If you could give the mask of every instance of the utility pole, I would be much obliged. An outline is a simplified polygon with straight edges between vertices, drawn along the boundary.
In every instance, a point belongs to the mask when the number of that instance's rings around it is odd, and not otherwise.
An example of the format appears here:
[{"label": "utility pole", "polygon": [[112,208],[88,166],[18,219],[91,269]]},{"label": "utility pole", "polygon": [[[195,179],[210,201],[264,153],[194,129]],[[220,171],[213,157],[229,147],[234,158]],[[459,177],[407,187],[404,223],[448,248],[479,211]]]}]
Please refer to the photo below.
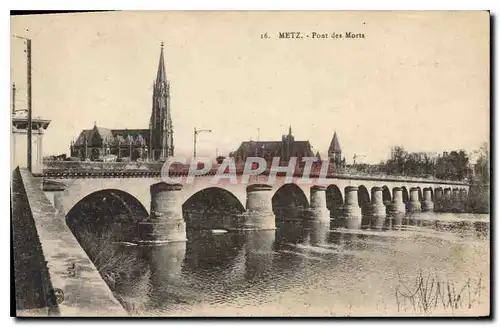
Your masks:
[{"label": "utility pole", "polygon": [[[31,79],[31,39],[26,39],[27,45],[27,85],[28,109],[27,118],[28,122],[27,131],[27,146],[28,162],[27,164],[29,172],[32,172],[32,93],[31,84],[32,86]],[[40,155],[42,154],[37,154]]]},{"label": "utility pole", "polygon": [[[26,41],[27,65],[27,126],[27,166],[29,171],[32,172],[32,101],[31,78],[31,61],[32,57],[31,52],[31,39],[15,35],[12,35],[16,38],[22,39]],[[14,94],[13,97],[14,100]],[[14,103],[13,106],[14,109]]]},{"label": "utility pole", "polygon": [[194,126],[194,143],[193,158],[196,158],[196,152],[197,140],[197,136],[199,133],[206,132],[210,133],[213,131],[209,130],[197,130],[196,126],[195,128]]},{"label": "utility pole", "polygon": [[16,92],[16,88],[15,83],[13,83],[12,88],[12,114],[15,115],[15,102]]}]

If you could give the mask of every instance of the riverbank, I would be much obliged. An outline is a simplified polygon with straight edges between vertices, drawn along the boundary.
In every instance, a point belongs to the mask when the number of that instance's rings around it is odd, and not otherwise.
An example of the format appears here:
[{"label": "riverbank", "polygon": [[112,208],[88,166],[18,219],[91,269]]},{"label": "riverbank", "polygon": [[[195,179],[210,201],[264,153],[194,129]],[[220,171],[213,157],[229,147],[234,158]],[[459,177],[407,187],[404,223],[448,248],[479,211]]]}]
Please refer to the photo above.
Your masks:
[{"label": "riverbank", "polygon": [[490,184],[475,184],[470,186],[468,200],[468,212],[475,213],[483,213],[488,214],[490,211]]}]

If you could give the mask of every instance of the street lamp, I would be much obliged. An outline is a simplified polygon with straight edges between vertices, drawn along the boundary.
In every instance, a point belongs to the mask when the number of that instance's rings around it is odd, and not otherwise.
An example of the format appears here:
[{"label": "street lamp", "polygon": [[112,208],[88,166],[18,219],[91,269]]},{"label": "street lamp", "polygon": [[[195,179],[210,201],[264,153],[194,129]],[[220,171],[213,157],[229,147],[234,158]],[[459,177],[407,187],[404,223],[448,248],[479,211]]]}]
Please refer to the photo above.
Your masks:
[{"label": "street lamp", "polygon": [[198,130],[195,126],[194,131],[194,149],[193,158],[196,158],[196,148],[197,136],[199,133],[206,132],[210,133],[213,131],[209,130],[202,130],[204,129]]}]

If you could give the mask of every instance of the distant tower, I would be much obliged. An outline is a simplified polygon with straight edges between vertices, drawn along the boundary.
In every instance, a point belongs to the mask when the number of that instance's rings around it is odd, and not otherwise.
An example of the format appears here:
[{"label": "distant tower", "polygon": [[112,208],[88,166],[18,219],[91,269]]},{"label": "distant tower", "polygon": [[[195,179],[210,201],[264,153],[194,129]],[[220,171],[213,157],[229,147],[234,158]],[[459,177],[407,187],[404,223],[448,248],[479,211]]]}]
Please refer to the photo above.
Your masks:
[{"label": "distant tower", "polygon": [[330,161],[334,163],[336,168],[340,168],[342,160],[342,153],[341,149],[336,132],[335,132],[329,147],[328,152],[328,157]]},{"label": "distant tower", "polygon": [[152,112],[150,120],[150,155],[152,160],[164,160],[174,155],[173,136],[173,129],[171,116],[170,97],[170,85],[167,79],[164,58],[164,46],[162,41],[161,46],[161,50],[156,80],[153,85],[153,99]]},{"label": "distant tower", "polygon": [[293,152],[294,144],[294,138],[292,134],[291,126],[290,124],[288,132],[288,135],[282,135],[281,158],[281,162],[285,163],[289,161],[292,156]]}]

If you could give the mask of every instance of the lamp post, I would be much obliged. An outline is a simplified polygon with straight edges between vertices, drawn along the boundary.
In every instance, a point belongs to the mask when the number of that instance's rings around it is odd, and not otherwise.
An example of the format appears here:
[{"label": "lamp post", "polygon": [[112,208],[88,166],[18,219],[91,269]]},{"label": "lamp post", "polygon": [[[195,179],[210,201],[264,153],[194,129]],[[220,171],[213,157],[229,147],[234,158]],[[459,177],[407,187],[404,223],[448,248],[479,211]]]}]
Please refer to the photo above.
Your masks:
[{"label": "lamp post", "polygon": [[196,152],[197,140],[197,136],[199,133],[206,132],[210,133],[213,131],[209,130],[203,130],[205,129],[198,130],[195,126],[194,128],[194,147],[193,158],[196,158]]}]

